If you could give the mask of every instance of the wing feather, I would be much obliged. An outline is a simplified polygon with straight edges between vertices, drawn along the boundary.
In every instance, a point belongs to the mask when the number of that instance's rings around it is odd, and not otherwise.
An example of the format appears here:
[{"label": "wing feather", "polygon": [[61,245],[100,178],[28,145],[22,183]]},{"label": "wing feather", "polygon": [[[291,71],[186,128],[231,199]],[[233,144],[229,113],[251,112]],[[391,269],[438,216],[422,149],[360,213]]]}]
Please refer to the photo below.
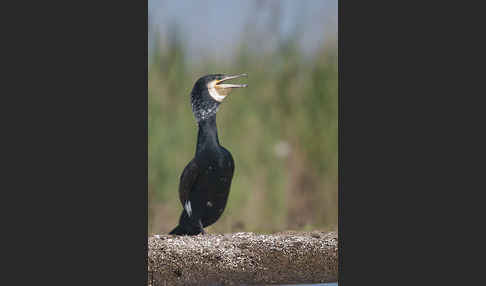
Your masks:
[{"label": "wing feather", "polygon": [[189,199],[189,195],[196,180],[199,174],[199,169],[197,165],[194,160],[191,160],[188,164],[184,169],[182,173],[180,178],[179,191],[180,201],[184,207],[186,203]]}]

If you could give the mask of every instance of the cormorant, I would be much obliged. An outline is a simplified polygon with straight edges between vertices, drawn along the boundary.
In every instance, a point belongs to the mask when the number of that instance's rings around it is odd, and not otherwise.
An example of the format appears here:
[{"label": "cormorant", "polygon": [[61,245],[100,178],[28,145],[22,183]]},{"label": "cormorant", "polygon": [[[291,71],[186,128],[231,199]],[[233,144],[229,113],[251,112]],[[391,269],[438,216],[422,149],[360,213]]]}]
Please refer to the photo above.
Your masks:
[{"label": "cormorant", "polygon": [[191,235],[204,234],[204,228],[216,222],[224,211],[229,193],[234,171],[234,161],[230,152],[220,145],[217,134],[216,115],[220,104],[232,89],[246,87],[246,84],[230,84],[222,83],[228,80],[246,76],[246,74],[234,75],[215,74],[201,77],[196,82],[191,93],[191,99],[192,111],[198,124],[198,135],[195,156],[187,165],[181,174],[179,186],[179,195],[183,208],[178,225],[169,234],[182,235]]}]

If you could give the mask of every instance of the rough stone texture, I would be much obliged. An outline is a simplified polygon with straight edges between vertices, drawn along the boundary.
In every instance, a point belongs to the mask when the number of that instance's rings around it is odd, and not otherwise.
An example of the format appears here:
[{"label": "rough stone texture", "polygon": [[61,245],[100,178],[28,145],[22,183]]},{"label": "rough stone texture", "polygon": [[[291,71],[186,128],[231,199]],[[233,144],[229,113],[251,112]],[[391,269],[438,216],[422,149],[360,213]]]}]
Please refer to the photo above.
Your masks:
[{"label": "rough stone texture", "polygon": [[153,286],[172,285],[254,285],[277,284],[314,283],[336,282],[338,278],[338,236],[336,232],[327,233],[314,231],[315,232],[286,232],[267,235],[242,232],[231,234],[211,234],[192,236],[153,235],[148,239],[148,257],[149,285]]}]

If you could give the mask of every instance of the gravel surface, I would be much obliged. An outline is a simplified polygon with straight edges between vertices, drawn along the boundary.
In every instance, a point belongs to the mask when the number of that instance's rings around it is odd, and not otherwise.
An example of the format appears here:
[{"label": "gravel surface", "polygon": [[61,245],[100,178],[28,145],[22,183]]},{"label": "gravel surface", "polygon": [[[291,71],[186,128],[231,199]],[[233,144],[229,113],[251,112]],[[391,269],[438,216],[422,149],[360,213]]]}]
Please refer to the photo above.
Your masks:
[{"label": "gravel surface", "polygon": [[338,235],[335,231],[327,233],[315,231],[313,232],[286,232],[267,235],[244,232],[229,234],[211,234],[192,236],[156,235],[149,237],[148,244],[149,251],[148,256],[149,285],[153,286],[172,285],[258,285],[336,282],[338,278]]}]

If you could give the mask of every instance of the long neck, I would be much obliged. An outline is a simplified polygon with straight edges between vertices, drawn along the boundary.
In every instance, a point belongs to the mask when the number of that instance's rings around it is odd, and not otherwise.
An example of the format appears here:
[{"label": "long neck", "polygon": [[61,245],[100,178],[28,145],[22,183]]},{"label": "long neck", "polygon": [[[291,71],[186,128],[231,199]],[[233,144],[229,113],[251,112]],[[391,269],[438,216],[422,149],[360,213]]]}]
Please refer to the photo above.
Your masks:
[{"label": "long neck", "polygon": [[204,120],[199,121],[198,126],[199,124],[198,137],[197,142],[196,153],[197,153],[207,148],[215,147],[219,147],[219,143],[217,131],[216,120],[216,114]]}]

